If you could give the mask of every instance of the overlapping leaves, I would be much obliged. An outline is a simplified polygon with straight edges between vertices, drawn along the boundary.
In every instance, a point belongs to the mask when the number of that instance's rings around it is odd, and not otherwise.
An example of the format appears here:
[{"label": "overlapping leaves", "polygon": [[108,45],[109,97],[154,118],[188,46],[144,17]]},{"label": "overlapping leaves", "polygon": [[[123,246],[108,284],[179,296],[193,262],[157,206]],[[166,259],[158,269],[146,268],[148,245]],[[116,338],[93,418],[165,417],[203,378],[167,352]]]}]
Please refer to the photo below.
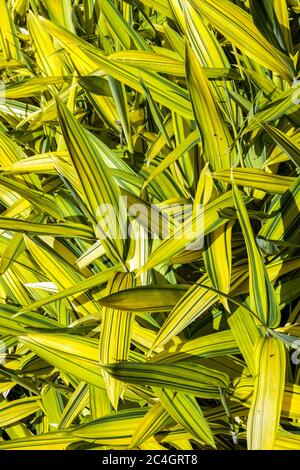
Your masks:
[{"label": "overlapping leaves", "polygon": [[299,449],[300,392],[299,387],[299,141],[299,5],[291,1],[173,0],[120,1],[116,0],[18,1],[0,0],[0,173],[0,449]]}]

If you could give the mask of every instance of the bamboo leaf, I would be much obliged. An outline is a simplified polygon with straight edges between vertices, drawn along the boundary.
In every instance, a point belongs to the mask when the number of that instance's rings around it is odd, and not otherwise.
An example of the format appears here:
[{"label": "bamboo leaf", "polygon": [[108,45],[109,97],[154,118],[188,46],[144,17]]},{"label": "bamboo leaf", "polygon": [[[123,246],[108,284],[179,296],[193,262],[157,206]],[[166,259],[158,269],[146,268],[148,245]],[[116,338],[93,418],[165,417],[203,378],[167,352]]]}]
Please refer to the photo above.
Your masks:
[{"label": "bamboo leaf", "polygon": [[299,190],[300,178],[298,177],[292,185],[285,192],[282,196],[275,199],[269,212],[272,217],[270,220],[266,221],[258,235],[258,238],[274,240],[283,240],[287,242],[292,242],[296,241],[298,233],[298,229],[297,229],[299,217]]},{"label": "bamboo leaf", "polygon": [[177,285],[171,286],[163,286],[159,287],[145,286],[140,286],[131,288],[113,293],[100,299],[99,303],[104,306],[121,310],[133,311],[168,311],[172,308],[187,290],[187,286]]},{"label": "bamboo leaf", "polygon": [[160,403],[158,403],[151,407],[145,416],[140,426],[136,430],[132,437],[130,447],[133,448],[140,446],[143,442],[161,430],[167,425],[171,424],[173,420],[172,419],[169,414]]},{"label": "bamboo leaf", "polygon": [[249,416],[247,431],[249,449],[255,450],[271,450],[274,448],[281,410],[284,390],[285,376],[285,368],[286,362],[284,345],[275,338],[270,337],[266,339],[263,338],[259,340],[255,347],[255,354],[257,367],[256,371],[257,375],[255,381],[254,394]]},{"label": "bamboo leaf", "polygon": [[38,410],[40,410],[39,402],[37,397],[27,397],[29,398],[24,398],[17,400],[11,402],[5,401],[0,404],[0,411],[1,415],[0,420],[0,426],[5,427],[35,413]]},{"label": "bamboo leaf", "polygon": [[140,271],[141,272],[145,271],[170,258],[184,249],[194,245],[202,247],[204,233],[208,234],[222,225],[227,221],[218,216],[220,210],[229,207],[233,204],[231,192],[227,192],[204,207],[200,206],[195,215],[191,217],[187,217],[187,220],[178,228],[174,232],[170,237],[160,243],[159,248],[153,252],[144,266]]},{"label": "bamboo leaf", "polygon": [[131,437],[142,421],[145,414],[144,409],[132,409],[130,410],[123,410],[117,413],[112,414],[89,423],[80,426],[71,432],[71,435],[84,440],[91,441],[106,445],[127,446],[130,442]]},{"label": "bamboo leaf", "polygon": [[104,365],[105,370],[114,377],[127,383],[142,384],[147,384],[153,386],[179,391],[200,397],[215,398],[219,398],[218,391],[218,386],[224,387],[228,387],[228,377],[224,374],[197,364],[191,364],[185,363],[176,365],[172,364],[168,365],[157,363],[139,363],[127,362],[114,365]]},{"label": "bamboo leaf", "polygon": [[231,139],[213,94],[211,86],[196,55],[188,45],[187,50],[186,69],[190,93],[194,112],[199,131],[203,138],[204,154],[208,163],[216,170],[228,167],[230,164],[230,156],[229,149],[232,143]]},{"label": "bamboo leaf", "polygon": [[[116,363],[126,361],[128,358],[130,348],[133,322],[134,322],[134,314],[129,311],[121,311],[111,307],[103,308],[102,317],[102,328],[99,347],[99,359],[100,363]],[[113,278],[109,281],[106,292],[112,295],[120,291],[132,288],[134,285],[134,280],[132,274],[128,273],[116,273]],[[106,383],[108,396],[114,408],[117,409],[121,391],[121,383],[109,377],[104,369],[103,376]]]},{"label": "bamboo leaf", "polygon": [[292,71],[292,66],[288,57],[283,54],[268,42],[255,26],[250,15],[244,10],[228,0],[205,0],[200,2],[199,0],[191,0],[191,2],[199,12],[205,16],[207,20],[235,45],[251,58],[265,67],[277,72],[287,78],[291,77]]},{"label": "bamboo leaf", "polygon": [[233,170],[227,169],[212,173],[212,177],[218,180],[223,181],[229,183],[231,179],[232,174],[235,182],[240,186],[248,187],[258,189],[273,194],[283,194],[296,180],[292,177],[286,177],[279,175],[266,172],[262,170],[249,168],[238,168]]},{"label": "bamboo leaf", "polygon": [[203,415],[202,411],[195,398],[195,397],[178,392],[176,393],[169,390],[159,390],[157,393],[163,405],[173,418],[176,421],[183,426],[186,431],[191,433],[195,439],[199,440],[210,446],[215,448],[213,433]]},{"label": "bamboo leaf", "polygon": [[[57,103],[63,133],[67,145],[80,182],[81,194],[84,194],[85,202],[96,220],[99,224],[103,233],[113,240],[112,244],[117,252],[119,257],[123,257],[124,243],[121,238],[116,239],[116,229],[118,234],[124,234],[124,221],[119,211],[118,189],[108,170],[105,165],[99,148],[95,145],[94,141],[75,119],[65,105],[60,100]],[[109,204],[118,212],[117,221],[114,214],[108,208]]]},{"label": "bamboo leaf", "polygon": [[250,283],[249,287],[250,299],[250,308],[257,313],[258,317],[262,320],[263,324],[267,324],[271,327],[276,327],[278,324],[280,316],[279,308],[274,294],[274,290],[267,273],[260,251],[256,244],[247,212],[239,191],[235,185],[233,187],[233,193],[239,220],[245,240],[249,261],[249,279]]},{"label": "bamboo leaf", "polygon": [[98,352],[97,343],[91,340],[84,340],[80,337],[70,335],[33,333],[29,335],[20,337],[21,341],[29,348],[47,362],[53,365],[62,371],[78,378],[105,391],[105,385],[101,374],[101,370],[97,360]]}]

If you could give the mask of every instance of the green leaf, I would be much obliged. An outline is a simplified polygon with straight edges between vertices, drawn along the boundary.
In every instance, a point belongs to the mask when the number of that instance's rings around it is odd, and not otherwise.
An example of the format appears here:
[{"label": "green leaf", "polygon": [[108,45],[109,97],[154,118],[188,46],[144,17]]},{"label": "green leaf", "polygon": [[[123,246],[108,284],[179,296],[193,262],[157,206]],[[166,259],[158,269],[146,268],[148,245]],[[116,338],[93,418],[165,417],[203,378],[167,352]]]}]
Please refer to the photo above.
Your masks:
[{"label": "green leaf", "polygon": [[247,431],[248,447],[251,450],[271,450],[274,448],[276,436],[280,418],[284,390],[285,378],[285,368],[286,364],[285,349],[283,343],[272,337],[259,339],[255,347],[255,354],[257,367],[253,398],[248,419]]},{"label": "green leaf", "polygon": [[291,243],[296,242],[299,232],[299,218],[300,196],[299,188],[300,182],[300,176],[295,181],[283,195],[276,198],[268,212],[271,217],[270,219],[266,221],[258,235],[259,238],[274,241],[280,240]]},{"label": "green leaf", "polygon": [[102,365],[111,376],[127,383],[140,384],[147,384],[154,387],[167,388],[173,390],[195,395],[199,397],[214,398],[219,399],[218,386],[227,387],[229,383],[227,375],[215,370],[209,369],[201,365],[185,363],[176,365],[172,364],[165,364],[146,362],[148,363],[139,363],[127,362],[113,365]]},{"label": "green leaf", "polygon": [[[62,101],[58,100],[57,103],[61,126],[64,137],[69,150],[72,161],[78,176],[80,187],[80,193],[84,196],[84,201],[91,212],[96,222],[99,224],[102,236],[108,236],[112,242],[108,245],[114,248],[115,254],[119,259],[123,257],[124,243],[121,237],[116,237],[124,233],[124,221],[119,210],[119,191],[104,162],[101,151],[89,134],[79,123],[73,116]],[[116,212],[112,213],[111,209],[107,209],[109,204]]]},{"label": "green leaf", "polygon": [[250,307],[257,315],[261,319],[262,324],[266,324],[271,327],[277,327],[280,320],[280,313],[278,304],[274,294],[274,290],[265,267],[262,256],[254,238],[252,229],[246,209],[240,193],[236,185],[233,185],[233,194],[239,220],[245,240],[249,262],[249,281]]},{"label": "green leaf", "polygon": [[188,286],[178,285],[171,285],[169,286],[140,286],[131,288],[113,293],[100,299],[99,303],[104,306],[121,310],[134,311],[132,312],[145,311],[149,311],[153,312],[158,311],[169,311],[177,303],[187,290]]},{"label": "green leaf", "polygon": [[250,15],[244,10],[228,0],[189,0],[201,14],[203,14],[207,20],[238,48],[252,59],[265,67],[274,71],[287,78],[291,78],[293,72],[293,68],[288,56],[286,56],[268,42],[255,26]]},{"label": "green leaf", "polygon": [[156,392],[163,405],[176,422],[182,425],[187,432],[190,432],[195,439],[205,443],[212,447],[216,448],[216,447],[212,431],[209,426],[195,397],[178,392],[173,392],[169,390],[162,390],[156,389]]},{"label": "green leaf", "polygon": [[9,426],[13,423],[33,414],[38,410],[40,410],[40,406],[39,402],[38,397],[29,397],[11,401],[13,402],[3,401],[0,405],[0,426],[3,427]]},{"label": "green leaf", "polygon": [[[131,342],[132,328],[134,320],[134,314],[129,311],[121,311],[111,306],[106,306],[102,312],[102,327],[99,346],[99,359],[100,363],[116,363],[128,360]],[[106,293],[113,295],[120,291],[132,288],[135,284],[132,273],[116,273],[108,283]],[[121,383],[113,379],[103,369],[103,376],[106,383],[108,396],[114,408],[117,409],[121,391]]]},{"label": "green leaf", "polygon": [[111,445],[116,446],[129,445],[132,435],[139,426],[145,414],[145,409],[129,409],[128,410],[124,410],[109,415],[78,427],[71,432],[72,435],[84,440],[91,441],[104,445]]},{"label": "green leaf", "polygon": [[212,88],[197,57],[191,47],[187,46],[186,70],[191,98],[196,121],[201,135],[203,139],[204,154],[207,162],[209,162],[213,169],[217,170],[230,166],[230,148],[232,141],[224,120],[222,117],[214,96]]}]

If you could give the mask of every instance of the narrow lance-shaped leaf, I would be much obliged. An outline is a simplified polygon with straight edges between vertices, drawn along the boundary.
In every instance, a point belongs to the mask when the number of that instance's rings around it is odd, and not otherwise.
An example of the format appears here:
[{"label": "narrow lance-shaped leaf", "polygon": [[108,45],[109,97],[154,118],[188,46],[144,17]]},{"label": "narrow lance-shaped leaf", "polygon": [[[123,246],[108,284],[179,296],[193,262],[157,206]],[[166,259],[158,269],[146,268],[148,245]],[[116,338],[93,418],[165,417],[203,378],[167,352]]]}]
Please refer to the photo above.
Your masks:
[{"label": "narrow lance-shaped leaf", "polygon": [[218,386],[227,387],[229,383],[226,374],[213,370],[201,365],[189,363],[171,364],[152,363],[148,361],[147,363],[139,363],[129,362],[102,366],[113,377],[128,383],[139,384],[146,384],[163,388],[180,391],[200,397],[213,398],[220,398]]},{"label": "narrow lance-shaped leaf", "polygon": [[192,119],[193,117],[190,104],[188,100],[188,93],[186,90],[163,77],[156,74],[144,71],[137,71],[130,67],[114,63],[97,49],[91,46],[84,41],[69,33],[43,18],[41,18],[41,22],[49,32],[53,34],[72,56],[75,62],[80,68],[82,74],[86,74],[91,73],[100,68],[116,79],[142,93],[142,88],[139,80],[141,75],[152,93],[154,99],[160,103],[175,110],[185,117]]},{"label": "narrow lance-shaped leaf", "polygon": [[23,240],[23,234],[21,233],[15,233],[6,248],[2,253],[0,261],[0,274],[3,274],[18,257],[20,253],[24,250],[25,246]]},{"label": "narrow lance-shaped leaf", "polygon": [[143,93],[147,99],[150,110],[154,120],[161,134],[164,138],[166,143],[170,148],[172,147],[171,142],[170,140],[164,124],[162,115],[156,103],[153,99],[149,89],[148,88],[144,80],[140,76],[140,81],[143,91]]},{"label": "narrow lance-shaped leaf", "polygon": [[78,282],[75,285],[65,289],[44,299],[39,300],[25,307],[23,307],[21,311],[19,311],[17,315],[22,314],[24,312],[37,309],[46,305],[49,303],[54,302],[85,291],[93,288],[102,284],[106,282],[113,276],[115,272],[120,266],[116,266],[103,272],[98,273],[88,278]]},{"label": "narrow lance-shaped leaf", "polygon": [[59,428],[65,428],[70,427],[72,423],[79,413],[86,407],[88,403],[89,393],[89,388],[88,383],[81,381],[70,398],[61,415],[58,425]]},{"label": "narrow lance-shaped leaf", "polygon": [[240,186],[258,189],[273,194],[283,194],[295,181],[294,177],[283,176],[267,172],[260,169],[248,168],[237,168],[233,169],[224,169],[211,174],[214,179],[230,183],[233,174],[235,183]]},{"label": "narrow lance-shaped leaf", "polygon": [[72,430],[71,434],[81,439],[94,442],[105,445],[118,446],[129,445],[131,438],[135,431],[139,426],[145,414],[145,410],[141,408],[133,409],[123,410],[117,413],[114,413],[86,424],[84,424]]},{"label": "narrow lance-shaped leaf", "polygon": [[252,375],[255,376],[255,367],[254,348],[257,341],[264,333],[263,329],[257,326],[255,319],[252,314],[241,306],[237,307],[236,305],[230,305],[230,311],[231,315],[228,319],[228,323],[230,327],[232,333],[238,345],[242,355]]},{"label": "narrow lance-shaped leaf", "polygon": [[299,189],[300,185],[300,177],[297,177],[293,184],[289,187],[282,196],[277,196],[276,201],[275,199],[269,211],[270,219],[266,221],[258,235],[259,238],[273,241],[277,241],[281,240],[286,242],[295,243],[299,235],[299,222],[300,214],[299,210],[300,204],[300,193]]},{"label": "narrow lance-shaped leaf", "polygon": [[120,200],[118,197],[119,191],[104,162],[99,148],[89,134],[74,117],[63,103],[58,99],[57,103],[60,120],[61,128],[80,182],[81,190],[84,195],[87,206],[100,226],[102,231],[113,241],[108,245],[114,247],[120,259],[123,257],[124,244],[123,235],[125,233],[124,220],[119,208]]},{"label": "narrow lance-shaped leaf", "polygon": [[212,447],[216,447],[212,431],[204,417],[201,409],[195,397],[179,392],[175,392],[168,390],[154,388],[163,405],[173,418],[176,421],[183,426],[185,430],[191,433],[195,439],[199,440]]},{"label": "narrow lance-shaped leaf", "polygon": [[185,361],[189,358],[206,357],[213,357],[228,354],[234,354],[239,352],[239,349],[232,333],[229,329],[223,331],[219,331],[212,334],[205,335],[198,338],[187,341],[183,341],[179,344],[175,344],[169,347],[165,346],[164,350],[153,357],[150,361],[157,362],[173,363],[178,362]]},{"label": "narrow lance-shaped leaf", "polygon": [[[230,68],[230,62],[228,59],[226,54],[213,30],[211,30],[210,26],[194,7],[191,3],[185,1],[182,5],[184,14],[186,34],[190,44],[195,53],[195,55],[202,66],[204,71],[213,71],[213,68],[217,67],[224,70],[224,72]],[[224,110],[224,112],[228,114],[233,111],[233,115],[235,115],[234,110],[231,105],[226,96],[228,90],[234,91],[234,87],[232,83],[228,82],[226,84],[226,89],[224,89],[224,78],[230,78],[230,74],[223,73],[225,75],[214,78],[219,78],[219,80],[213,80],[210,84],[217,102],[221,105]],[[211,76],[205,72],[208,78]]]},{"label": "narrow lance-shaped leaf", "polygon": [[201,139],[198,130],[194,130],[191,134],[184,139],[175,149],[171,151],[157,167],[152,170],[151,174],[144,183],[143,187],[145,188],[149,183],[155,179],[160,173],[166,169],[173,163],[179,159],[183,154],[194,147]]},{"label": "narrow lance-shaped leaf", "polygon": [[234,184],[233,187],[233,194],[239,220],[245,241],[249,260],[249,281],[250,307],[257,315],[261,319],[262,324],[266,324],[271,327],[276,327],[280,320],[280,313],[278,304],[275,295],[274,290],[267,273],[262,256],[254,238],[252,229],[248,214],[239,190]]},{"label": "narrow lance-shaped leaf", "polygon": [[127,97],[124,84],[119,82],[112,77],[108,77],[108,80],[112,94],[116,107],[121,125],[125,136],[129,152],[133,153],[133,148],[131,130],[129,116],[129,110],[127,101]]},{"label": "narrow lance-shaped leaf", "polygon": [[285,77],[290,78],[293,72],[292,64],[288,56],[286,56],[269,43],[259,31],[254,24],[250,15],[244,10],[228,0],[189,0],[201,14],[205,16],[207,20],[244,53],[265,67],[277,72]]},{"label": "narrow lance-shaped leaf", "polygon": [[188,247],[195,248],[195,246],[202,247],[204,234],[208,234],[209,233],[226,223],[226,219],[221,218],[219,215],[220,210],[233,205],[232,195],[230,191],[228,191],[203,207],[199,206],[192,216],[184,215],[184,219],[181,225],[167,238],[162,241],[157,249],[153,252],[144,266],[140,271],[143,272],[167,260],[184,249],[188,249]]},{"label": "narrow lance-shaped leaf", "polygon": [[184,294],[188,288],[188,286],[180,285],[167,285],[165,286],[141,286],[129,288],[125,290],[121,290],[103,297],[99,300],[100,305],[116,309],[135,312],[140,311],[167,311],[171,309]]},{"label": "narrow lance-shaped leaf", "polygon": [[[37,243],[26,237],[25,240],[26,246],[35,260],[39,261],[45,274],[60,290],[72,287],[75,283],[83,280],[83,275],[74,269],[71,264],[64,260],[48,245],[41,242]],[[81,302],[76,301],[76,294],[72,296],[72,300],[76,309],[83,315],[88,315],[89,313],[96,312],[97,308],[92,301],[91,296],[87,293],[81,294]]]},{"label": "narrow lance-shaped leaf", "polygon": [[98,363],[98,351],[97,342],[74,335],[48,333],[31,333],[20,337],[21,342],[43,359],[54,366],[59,370],[78,378],[105,391],[105,384],[101,373],[101,369]]},{"label": "narrow lance-shaped leaf", "polygon": [[186,67],[189,87],[192,103],[197,124],[203,139],[204,154],[207,162],[209,162],[213,169],[217,170],[230,166],[230,147],[232,144],[231,138],[214,97],[211,86],[196,55],[191,47],[187,45]]},{"label": "narrow lance-shaped leaf", "polygon": [[293,51],[293,48],[291,32],[289,21],[289,12],[287,6],[287,2],[283,2],[280,0],[274,0],[273,5],[273,6],[281,32],[282,36],[283,37],[286,49],[291,55]]},{"label": "narrow lance-shaped leaf", "polygon": [[138,447],[142,443],[152,436],[153,436],[159,431],[163,429],[166,425],[170,425],[173,421],[169,414],[159,402],[151,407],[145,416],[140,426],[136,430],[132,438],[130,446],[132,448]]},{"label": "narrow lance-shaped leaf", "polygon": [[247,428],[248,448],[251,450],[271,450],[274,448],[280,417],[284,391],[286,362],[285,347],[281,341],[271,336],[271,337],[259,339],[255,347],[256,375],[253,397],[248,420]]},{"label": "narrow lance-shaped leaf", "polygon": [[19,232],[27,234],[46,235],[57,237],[68,238],[79,238],[94,239],[95,237],[94,231],[88,226],[86,225],[74,223],[59,223],[61,224],[53,223],[38,223],[25,220],[21,220],[5,217],[0,217],[0,229],[4,230],[8,230],[14,232]]},{"label": "narrow lance-shaped leaf", "polygon": [[74,24],[72,20],[73,8],[71,0],[43,0],[52,20],[56,23],[65,27],[70,31],[75,32]]},{"label": "narrow lance-shaped leaf", "polygon": [[0,12],[1,24],[0,45],[2,52],[3,56],[7,59],[13,59],[20,60],[22,56],[21,55],[19,40],[17,36],[17,32],[13,20],[12,12],[10,7],[6,0],[0,0]]},{"label": "narrow lance-shaped leaf", "polygon": [[38,435],[34,435],[29,437],[25,437],[17,439],[13,439],[8,441],[0,442],[0,449],[3,450],[26,450],[65,450],[70,443],[78,441],[78,438],[72,435],[68,432],[52,432]]},{"label": "narrow lance-shaped leaf", "polygon": [[262,122],[261,125],[272,138],[277,145],[286,153],[295,164],[298,168],[300,165],[300,151],[298,147],[297,142],[294,138],[286,136],[286,134],[279,129],[271,125]]},{"label": "narrow lance-shaped leaf", "polygon": [[115,34],[122,44],[126,51],[127,50],[133,48],[140,50],[146,50],[150,49],[149,46],[142,36],[136,32],[132,26],[126,22],[125,18],[124,18],[111,0],[96,0],[100,8]]},{"label": "narrow lance-shaped leaf", "polygon": [[[212,292],[197,284],[191,286],[189,290],[182,296],[168,316],[157,335],[156,339],[152,346],[152,350],[167,343],[170,339],[181,331],[190,323],[204,312],[216,302],[217,296]],[[200,278],[201,284],[206,284],[211,287],[211,282],[206,274]]]},{"label": "narrow lance-shaped leaf", "polygon": [[[231,280],[232,247],[232,242],[231,238],[232,232],[233,222],[231,221],[224,225],[223,225],[206,236],[204,244],[203,257],[210,279],[214,288],[226,294],[229,292]],[[221,299],[226,309],[227,305],[227,301],[225,298]]]}]

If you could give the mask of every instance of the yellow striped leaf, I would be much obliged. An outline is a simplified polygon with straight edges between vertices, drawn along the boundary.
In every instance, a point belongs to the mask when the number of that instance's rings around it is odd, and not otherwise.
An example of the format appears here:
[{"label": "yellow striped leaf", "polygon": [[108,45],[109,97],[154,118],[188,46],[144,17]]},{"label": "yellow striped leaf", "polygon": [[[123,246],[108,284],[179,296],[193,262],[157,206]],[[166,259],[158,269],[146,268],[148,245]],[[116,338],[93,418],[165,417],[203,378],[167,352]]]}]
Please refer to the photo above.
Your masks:
[{"label": "yellow striped leaf", "polygon": [[274,448],[280,417],[284,392],[286,361],[285,348],[282,342],[273,337],[259,339],[255,347],[256,374],[254,390],[254,394],[250,410],[247,427],[247,434],[248,448],[251,450],[271,450]]},{"label": "yellow striped leaf", "polygon": [[243,200],[237,187],[233,184],[233,194],[239,220],[245,241],[249,260],[249,281],[250,307],[257,315],[261,319],[262,323],[272,327],[278,326],[280,315],[279,307],[274,293],[274,289],[270,281],[268,274],[264,265],[263,259],[255,240],[250,222]]}]

